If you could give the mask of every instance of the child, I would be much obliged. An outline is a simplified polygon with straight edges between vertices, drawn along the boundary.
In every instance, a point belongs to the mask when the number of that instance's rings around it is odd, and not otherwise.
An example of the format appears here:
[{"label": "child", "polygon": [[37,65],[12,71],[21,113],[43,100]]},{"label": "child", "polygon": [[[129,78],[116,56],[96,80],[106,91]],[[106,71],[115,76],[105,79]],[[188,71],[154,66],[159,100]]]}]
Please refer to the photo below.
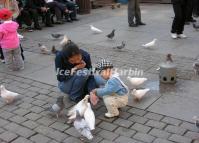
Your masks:
[{"label": "child", "polygon": [[[97,104],[96,103],[98,99],[96,96],[103,97],[103,100],[108,111],[109,112],[105,113],[105,116],[109,118],[114,117],[119,115],[118,107],[119,108],[126,106],[128,102],[128,95],[129,91],[127,86],[123,83],[119,77],[119,74],[113,72],[113,65],[110,61],[103,59],[97,64],[96,71],[99,71],[100,76],[105,80],[107,80],[107,81],[104,87],[96,89],[94,89],[91,93],[91,102],[95,104]],[[97,79],[96,82],[97,83],[98,83]],[[98,78],[94,78],[96,79]]]},{"label": "child", "polygon": [[11,20],[12,18],[12,12],[9,10],[5,8],[4,8],[0,10],[0,19],[4,21],[0,26],[0,43],[5,59],[6,64],[10,70],[15,71],[24,69],[24,63],[21,56],[21,52],[19,38],[17,34],[17,30],[19,26],[17,23]]}]

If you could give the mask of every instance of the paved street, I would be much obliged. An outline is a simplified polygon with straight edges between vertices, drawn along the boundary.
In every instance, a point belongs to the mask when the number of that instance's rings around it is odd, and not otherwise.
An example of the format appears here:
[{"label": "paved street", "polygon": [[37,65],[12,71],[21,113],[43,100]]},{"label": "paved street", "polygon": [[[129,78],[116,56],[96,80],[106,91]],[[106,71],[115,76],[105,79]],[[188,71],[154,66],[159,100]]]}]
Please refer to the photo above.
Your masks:
[{"label": "paved street", "polygon": [[[172,40],[170,37],[170,30],[173,14],[171,5],[147,4],[142,4],[142,13],[143,21],[148,25],[137,28],[129,28],[127,22],[127,15],[126,6],[122,6],[122,8],[113,10],[109,8],[104,8],[93,10],[91,14],[80,16],[80,21],[72,23],[67,23],[63,25],[58,25],[52,28],[45,28],[41,31],[36,31],[32,33],[21,33],[26,37],[22,42],[25,52],[25,70],[18,72],[9,72],[5,70],[5,65],[0,64],[0,84],[4,84],[10,90],[20,93],[20,99],[11,105],[7,105],[0,99],[0,143],[80,143],[84,142],[103,143],[109,143],[113,142],[118,143],[199,143],[199,131],[193,123],[192,117],[199,114],[199,98],[198,94],[199,78],[194,76],[192,65],[195,60],[199,58],[198,37],[198,32],[193,29],[191,25],[185,27],[185,33],[189,38],[182,40]],[[59,40],[53,40],[50,35],[52,33],[61,33],[65,34],[82,48],[90,52],[93,64],[101,57],[110,59],[118,69],[136,69],[144,71],[143,76],[149,79],[142,87],[151,89],[148,95],[139,103],[135,103],[130,95],[129,105],[121,110],[119,118],[107,119],[104,116],[106,109],[102,102],[93,108],[96,116],[96,128],[94,132],[94,139],[90,141],[81,138],[80,134],[68,123],[65,116],[63,116],[58,119],[44,110],[55,102],[56,98],[62,94],[57,87],[57,82],[54,69],[54,55],[41,55],[38,47],[38,43],[46,44],[50,50],[53,44],[59,49]],[[174,61],[178,69],[178,82],[174,85],[165,85],[159,84],[158,73],[156,70],[159,64],[163,61],[168,53],[172,53]],[[144,49],[141,45],[153,40],[154,38],[158,39],[157,46],[153,49]],[[103,30],[103,34],[93,35],[89,29],[90,23]],[[114,27],[116,30],[116,36],[114,40],[107,40],[105,35],[111,32]],[[124,40],[127,45],[125,49],[121,51],[115,50],[111,47],[121,44]],[[66,108],[64,111],[65,115],[74,104],[66,98]],[[122,77],[131,89],[132,88],[126,79],[126,77]]]}]

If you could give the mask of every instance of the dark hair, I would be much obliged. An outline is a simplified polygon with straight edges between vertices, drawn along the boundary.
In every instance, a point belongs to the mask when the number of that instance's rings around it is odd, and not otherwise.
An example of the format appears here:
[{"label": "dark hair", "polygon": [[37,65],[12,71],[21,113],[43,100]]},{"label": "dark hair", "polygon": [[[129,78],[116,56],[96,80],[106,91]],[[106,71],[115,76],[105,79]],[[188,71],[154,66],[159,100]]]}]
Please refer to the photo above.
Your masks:
[{"label": "dark hair", "polygon": [[63,51],[65,56],[67,57],[65,58],[70,58],[76,55],[82,54],[81,53],[79,47],[73,42],[72,41],[68,41],[66,44],[62,45],[62,51]]}]

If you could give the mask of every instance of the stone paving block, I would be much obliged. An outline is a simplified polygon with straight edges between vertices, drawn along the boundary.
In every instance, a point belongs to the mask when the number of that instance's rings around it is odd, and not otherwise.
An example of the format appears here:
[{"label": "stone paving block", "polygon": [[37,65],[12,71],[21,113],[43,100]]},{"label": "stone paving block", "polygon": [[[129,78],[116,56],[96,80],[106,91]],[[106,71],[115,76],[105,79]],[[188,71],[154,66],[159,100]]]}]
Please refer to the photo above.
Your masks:
[{"label": "stone paving block", "polygon": [[[10,113],[17,109],[19,108],[13,104],[11,105],[7,106],[9,105],[4,106],[5,113],[6,111],[8,112],[3,114],[9,114],[5,116],[7,116],[8,119],[9,117],[12,113]],[[2,113],[2,112],[1,111],[1,113]],[[4,119],[5,119],[5,118],[4,117]]]},{"label": "stone paving block", "polygon": [[156,128],[161,129],[162,129],[167,125],[165,123],[157,121],[151,120],[149,120],[145,125]]},{"label": "stone paving block", "polygon": [[46,104],[46,102],[41,100],[36,100],[31,103],[34,105],[41,106],[45,104]]},{"label": "stone paving block", "polygon": [[48,97],[49,99],[49,97],[45,95],[40,94],[34,97],[36,99],[42,100],[46,100]]},{"label": "stone paving block", "polygon": [[165,129],[166,131],[172,133],[182,135],[186,132],[186,129],[182,128],[183,127],[171,126],[173,125],[168,125]]},{"label": "stone paving block", "polygon": [[47,137],[40,134],[37,134],[33,136],[29,139],[36,143],[48,143],[51,139]]},{"label": "stone paving block", "polygon": [[108,141],[112,141],[119,136],[119,135],[109,131],[103,130],[101,131],[100,131],[98,135],[105,139],[110,140]]},{"label": "stone paving block", "polygon": [[123,136],[118,137],[115,141],[115,142],[120,143],[137,143],[137,141],[131,138]]},{"label": "stone paving block", "polygon": [[0,128],[0,134],[4,132],[6,131],[2,128]]},{"label": "stone paving block", "polygon": [[38,93],[42,94],[46,94],[46,95],[50,93],[52,91],[45,89],[41,89],[37,91],[39,92]]},{"label": "stone paving block", "polygon": [[147,134],[141,133],[139,133],[139,132],[135,134],[133,138],[137,140],[142,141],[148,143],[154,142],[152,141],[155,140],[155,137],[152,136]]},{"label": "stone paving block", "polygon": [[36,121],[36,122],[43,125],[48,126],[49,126],[55,122],[57,120],[46,118],[48,117],[43,117],[39,119]]},{"label": "stone paving block", "polygon": [[5,111],[4,111],[0,113],[0,117],[4,119],[8,119],[14,116],[15,116],[15,114]]},{"label": "stone paving block", "polygon": [[197,132],[198,130],[195,126],[195,124],[186,122],[184,122],[180,125],[180,127],[187,129],[191,131]]},{"label": "stone paving block", "polygon": [[161,129],[154,129],[156,128],[152,129],[149,133],[150,135],[160,138],[167,139],[171,134],[165,131],[159,130]]},{"label": "stone paving block", "polygon": [[101,120],[96,118],[95,123],[97,125],[102,122]]},{"label": "stone paving block", "polygon": [[163,139],[159,138],[158,138],[156,139],[155,139],[153,143],[172,143],[174,142]]},{"label": "stone paving block", "polygon": [[10,123],[8,122],[10,121],[7,121],[3,119],[0,118],[0,127],[2,127]]},{"label": "stone paving block", "polygon": [[114,143],[112,141],[104,140],[103,140],[99,143]]},{"label": "stone paving block", "polygon": [[64,143],[82,143],[82,141],[76,138],[72,137],[70,137],[66,138],[63,142]]},{"label": "stone paving block", "polygon": [[128,128],[129,127],[134,123],[130,121],[123,119],[119,118],[117,119],[112,123],[119,125],[120,126],[122,126]]},{"label": "stone paving block", "polygon": [[27,84],[29,84],[33,82],[34,81],[26,78],[22,79],[21,82],[23,82]]},{"label": "stone paving block", "polygon": [[23,83],[19,84],[16,86],[26,89],[31,87],[32,86],[28,84],[24,84]]},{"label": "stone paving block", "polygon": [[48,143],[60,143],[54,140],[52,140]]},{"label": "stone paving block", "polygon": [[162,120],[162,122],[166,122],[165,123],[177,126],[181,124],[181,121],[180,120],[169,117],[164,117]]},{"label": "stone paving block", "polygon": [[60,123],[61,122],[56,122],[54,123],[49,127],[51,127],[60,131],[63,131],[67,129],[68,128],[70,127],[66,124]]},{"label": "stone paving block", "polygon": [[103,138],[99,136],[94,136],[94,138],[90,141],[87,142],[91,143],[98,143],[103,140]]},{"label": "stone paving block", "polygon": [[127,119],[129,120],[137,123],[144,124],[148,121],[148,119],[140,116],[134,115],[129,118]]},{"label": "stone paving block", "polygon": [[169,140],[179,143],[191,143],[192,141],[193,140],[186,137],[175,134],[171,134],[173,135],[169,138]]},{"label": "stone paving block", "polygon": [[45,126],[40,125],[40,126],[37,127],[33,130],[39,133],[44,135],[48,135],[49,133],[55,131],[53,129]]},{"label": "stone paving block", "polygon": [[148,112],[150,113],[148,113],[145,115],[143,116],[149,119],[154,120],[160,121],[163,117],[163,116],[158,114],[152,113]]},{"label": "stone paving block", "polygon": [[122,127],[120,127],[116,129],[115,132],[116,134],[120,134],[120,135],[128,137],[132,137],[136,132],[135,130],[129,129]]},{"label": "stone paving block", "polygon": [[33,121],[35,121],[39,119],[40,117],[41,119],[41,115],[34,113],[30,113],[26,115],[25,114],[25,118],[29,119]]},{"label": "stone paving block", "polygon": [[23,116],[29,113],[30,111],[26,109],[20,108],[16,110],[12,113],[14,113],[18,115]]},{"label": "stone paving block", "polygon": [[100,116],[95,116],[98,118],[104,121],[108,122],[112,122],[116,119],[118,118],[108,118],[104,117],[104,113],[100,113]]},{"label": "stone paving block", "polygon": [[32,86],[29,88],[27,89],[34,92],[37,92],[42,89],[34,86]]},{"label": "stone paving block", "polygon": [[23,103],[18,106],[24,109],[28,109],[32,107],[32,104],[28,103]]},{"label": "stone paving block", "polygon": [[33,91],[29,91],[25,94],[29,97],[33,97],[32,98],[38,95],[39,93]]},{"label": "stone paving block", "polygon": [[18,137],[17,135],[11,132],[7,131],[1,134],[0,135],[0,139],[1,139],[7,142],[10,142]]},{"label": "stone paving block", "polygon": [[132,108],[127,111],[130,113],[135,114],[141,116],[145,115],[147,112],[143,110],[134,108]]},{"label": "stone paving block", "polygon": [[22,100],[26,103],[31,103],[36,99],[31,98],[33,97],[27,97],[25,94],[26,98],[25,96]]},{"label": "stone paving block", "polygon": [[38,126],[40,125],[35,122],[31,120],[29,120],[21,124],[24,126],[30,129],[33,129],[37,127]]},{"label": "stone paving block", "polygon": [[77,137],[81,137],[81,134],[73,127],[72,127],[68,129],[63,132],[66,133],[71,136],[79,138]]},{"label": "stone paving block", "polygon": [[33,143],[33,142],[25,138],[21,137],[18,138],[11,143]]},{"label": "stone paving block", "polygon": [[52,86],[38,82],[32,82],[31,85],[34,86],[45,89],[51,89],[52,87]]},{"label": "stone paving block", "polygon": [[112,131],[118,127],[119,126],[114,125],[114,124],[103,121],[104,122],[102,122],[97,126],[99,127],[106,130],[111,131]]},{"label": "stone paving block", "polygon": [[138,123],[135,123],[131,128],[131,129],[144,133],[148,133],[151,129],[152,128]]},{"label": "stone paving block", "polygon": [[199,133],[197,132],[188,131],[184,136],[190,138],[194,140],[196,139],[199,140]]},{"label": "stone paving block", "polygon": [[44,109],[38,106],[34,106],[29,109],[29,110],[35,113],[37,113],[37,114],[42,112],[43,110],[44,112]]},{"label": "stone paving block", "polygon": [[127,112],[120,112],[119,118],[127,119],[128,118],[132,115],[131,114]]},{"label": "stone paving block", "polygon": [[53,139],[59,142],[61,142],[67,138],[68,136],[68,135],[58,131],[53,131],[49,132],[49,134],[47,134],[48,137]]},{"label": "stone paving block", "polygon": [[92,131],[93,136],[94,135],[96,135],[102,130],[104,129],[102,129],[97,126],[96,125],[95,130]]},{"label": "stone paving block", "polygon": [[21,123],[26,121],[27,119],[23,117],[16,115],[18,116],[14,116],[8,120],[15,122],[16,123]]}]

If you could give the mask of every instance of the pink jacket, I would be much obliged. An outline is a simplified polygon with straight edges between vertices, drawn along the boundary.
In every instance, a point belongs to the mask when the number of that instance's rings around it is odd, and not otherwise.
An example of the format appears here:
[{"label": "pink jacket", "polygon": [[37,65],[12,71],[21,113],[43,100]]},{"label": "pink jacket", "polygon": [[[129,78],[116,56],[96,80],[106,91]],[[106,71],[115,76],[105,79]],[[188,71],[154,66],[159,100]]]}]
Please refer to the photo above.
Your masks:
[{"label": "pink jacket", "polygon": [[6,21],[2,24],[0,24],[0,44],[2,48],[7,49],[11,49],[20,47],[19,46],[19,42],[20,44],[19,38],[17,32],[17,30],[19,26],[16,22],[12,21]]}]

